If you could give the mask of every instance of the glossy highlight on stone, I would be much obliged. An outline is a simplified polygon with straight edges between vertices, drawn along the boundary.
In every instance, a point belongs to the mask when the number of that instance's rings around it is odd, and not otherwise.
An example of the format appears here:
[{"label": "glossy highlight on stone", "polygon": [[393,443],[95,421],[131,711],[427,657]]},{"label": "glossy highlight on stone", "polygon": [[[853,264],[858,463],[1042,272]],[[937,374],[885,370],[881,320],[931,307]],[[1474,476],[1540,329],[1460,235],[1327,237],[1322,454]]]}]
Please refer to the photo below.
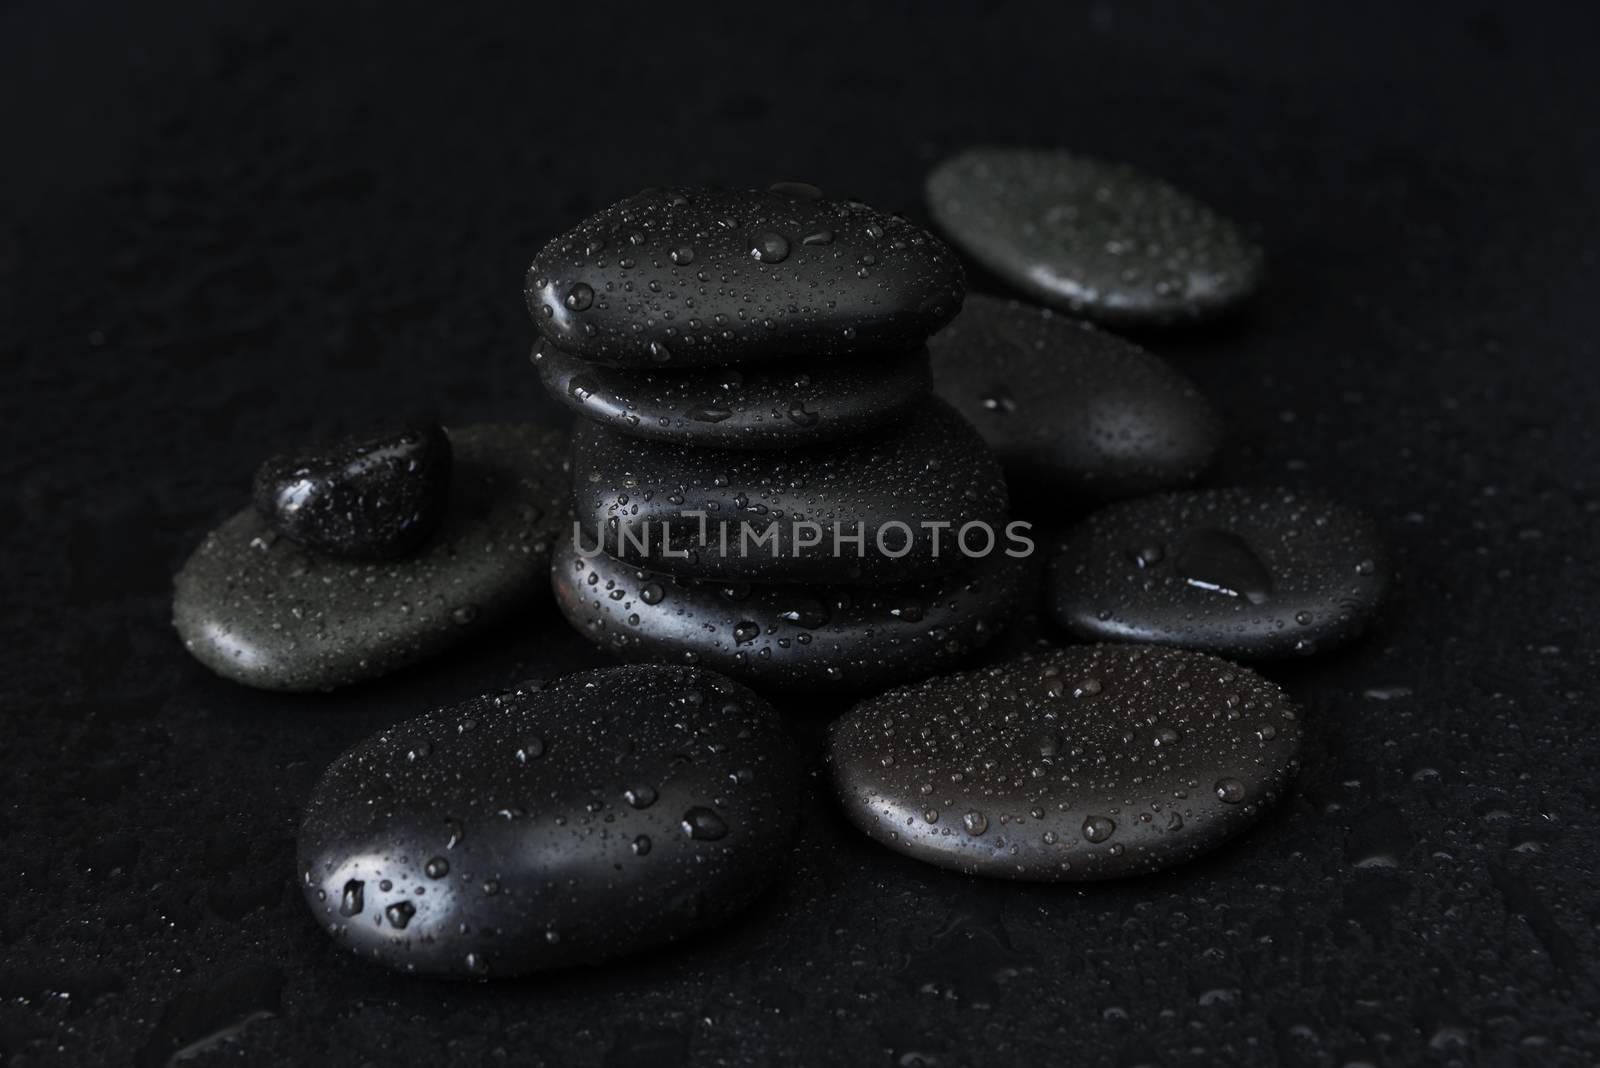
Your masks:
[{"label": "glossy highlight on stone", "polygon": [[[961,527],[976,522],[967,539],[975,554],[986,544],[985,524],[1002,550],[1007,544],[1007,493],[1001,468],[975,430],[945,403],[931,399],[903,423],[827,447],[778,453],[693,448],[643,442],[592,423],[582,422],[574,433],[573,480],[576,513],[589,548],[598,536],[606,551],[634,563],[684,577],[776,583],[902,582],[959,568],[966,560],[957,543]],[[847,544],[834,555],[834,524],[842,533],[865,532],[863,548]],[[719,522],[727,523],[728,541],[724,549]],[[773,541],[755,544],[771,528]],[[796,526],[801,522],[817,524],[819,531]],[[878,551],[878,533],[890,555]]]},{"label": "glossy highlight on stone", "polygon": [[465,979],[504,977],[605,960],[718,926],[754,899],[783,865],[795,822],[799,774],[775,711],[747,688],[709,672],[677,667],[630,665],[576,674],[447,707],[384,729],[335,759],[314,788],[299,836],[299,868],[304,896],[325,931],[348,951],[401,972]]},{"label": "glossy highlight on stone", "polygon": [[941,241],[909,222],[854,201],[828,198],[789,182],[766,190],[650,189],[618,202],[546,244],[528,270],[525,291],[528,308],[543,335],[559,349],[589,360],[627,367],[693,367],[772,359],[900,352],[916,347],[958,312],[964,291],[964,272],[957,257]]},{"label": "glossy highlight on stone", "polygon": [[1163,494],[1108,506],[1068,533],[1052,560],[1049,581],[1053,613],[1059,622],[1084,638],[1181,646],[1242,658],[1270,658],[1313,653],[1342,644],[1360,633],[1379,610],[1391,579],[1388,555],[1374,523],[1363,514],[1315,496],[1278,488],[1240,488]]},{"label": "glossy highlight on stone", "polygon": [[862,702],[830,727],[828,765],[839,802],[852,823],[881,844],[919,860],[964,872],[1011,879],[1070,882],[1100,880],[1157,872],[1207,852],[1240,834],[1286,791],[1298,767],[1302,733],[1296,711],[1278,687],[1247,669],[1209,655],[1154,647],[1097,645],[1030,653],[1000,665],[923,681]]},{"label": "glossy highlight on stone", "polygon": [[396,558],[419,548],[438,527],[448,503],[452,461],[450,438],[438,424],[417,424],[394,432],[351,436],[286,452],[268,459],[256,473],[253,492],[257,509],[278,533],[310,549],[331,555],[372,559]]},{"label": "glossy highlight on stone", "polygon": [[987,645],[1024,603],[1036,596],[1030,562],[997,552],[948,576],[881,587],[764,585],[683,580],[661,572],[641,570],[602,554],[585,559],[574,551],[563,551],[552,562],[552,584],[558,606],[575,628],[597,646],[625,659],[691,664],[709,668],[761,688],[856,691],[897,684],[952,667]]},{"label": "glossy highlight on stone", "polygon": [[520,424],[482,424],[453,430],[454,474],[442,524],[427,544],[413,555],[389,561],[360,561],[312,552],[278,535],[254,507],[242,511],[207,536],[176,575],[172,619],[187,649],[212,671],[234,681],[269,690],[325,690],[374,678],[431,655],[498,622],[545,595],[551,547],[569,534],[567,434]]},{"label": "glossy highlight on stone", "polygon": [[1210,464],[1222,436],[1216,411],[1191,382],[1167,362],[1128,341],[1046,309],[973,294],[956,320],[930,341],[936,391],[980,431],[1003,463],[1013,486],[1043,485],[1102,500],[1177,488],[1195,481]]},{"label": "glossy highlight on stone", "polygon": [[925,401],[932,389],[928,355],[923,349],[869,358],[804,359],[700,369],[638,371],[607,367],[582,360],[541,342],[533,358],[547,393],[581,415],[634,438],[715,448],[777,449],[829,443],[903,418]]},{"label": "glossy highlight on stone", "polygon": [[943,160],[929,175],[926,185],[928,206],[940,230],[964,252],[1035,300],[1114,327],[1162,327],[1216,317],[1242,305],[1260,286],[1263,254],[1238,226],[1177,188],[1133,168],[1057,150],[981,146]]}]

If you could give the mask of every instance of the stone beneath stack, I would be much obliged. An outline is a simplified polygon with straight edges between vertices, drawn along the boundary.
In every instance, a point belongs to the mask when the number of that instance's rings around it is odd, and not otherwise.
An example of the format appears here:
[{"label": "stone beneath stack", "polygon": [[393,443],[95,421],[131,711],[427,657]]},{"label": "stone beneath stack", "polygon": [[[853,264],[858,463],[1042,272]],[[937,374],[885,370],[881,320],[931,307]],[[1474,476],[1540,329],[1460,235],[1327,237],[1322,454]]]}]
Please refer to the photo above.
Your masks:
[{"label": "stone beneath stack", "polygon": [[649,190],[611,206],[546,245],[528,272],[526,298],[543,336],[534,357],[547,390],[588,420],[575,433],[573,471],[579,541],[556,555],[551,578],[564,615],[595,644],[625,658],[705,665],[759,686],[846,690],[893,685],[944,669],[989,640],[1019,601],[1028,540],[1008,527],[1008,498],[1000,466],[980,436],[952,407],[933,398],[925,342],[960,311],[965,277],[954,252],[910,222],[787,183],[764,190]]}]

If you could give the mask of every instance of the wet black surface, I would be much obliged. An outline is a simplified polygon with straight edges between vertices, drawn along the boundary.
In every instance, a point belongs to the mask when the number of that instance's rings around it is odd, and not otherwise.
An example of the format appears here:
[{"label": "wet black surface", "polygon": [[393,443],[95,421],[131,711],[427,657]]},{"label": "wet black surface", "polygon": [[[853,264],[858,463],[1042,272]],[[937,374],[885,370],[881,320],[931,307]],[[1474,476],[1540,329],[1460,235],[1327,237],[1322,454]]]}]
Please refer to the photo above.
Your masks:
[{"label": "wet black surface", "polygon": [[[1317,14],[1170,5],[1028,10],[1008,3],[943,24],[841,8],[826,32],[787,41],[756,25],[607,13],[603,39],[583,6],[478,14],[281,4],[247,13],[192,5],[80,15],[29,1],[0,13],[0,111],[12,150],[0,175],[0,342],[5,594],[1,650],[7,862],[0,868],[0,1049],[16,1063],[187,1063],[369,1062],[994,1064],[1055,1058],[1116,1063],[1585,1064],[1596,1043],[1600,742],[1593,727],[1596,471],[1593,297],[1599,157],[1586,12],[1549,9],[1526,21],[1482,10],[1345,6]],[[333,756],[374,728],[539,672],[600,661],[550,608],[459,654],[333,698],[268,696],[215,679],[184,653],[168,625],[170,576],[207,528],[247,504],[251,471],[266,453],[431,403],[446,423],[555,413],[530,368],[521,272],[550,235],[640,185],[802,177],[917,216],[925,168],[970,142],[1059,141],[1163,175],[1257,230],[1272,270],[1252,318],[1201,337],[1148,339],[1214,399],[1229,429],[1217,481],[1284,481],[1364,504],[1394,547],[1399,582],[1376,631],[1340,653],[1265,669],[1306,709],[1304,768],[1290,797],[1242,841],[1165,875],[1084,889],[997,884],[943,872],[877,848],[825,805],[814,778],[789,876],[713,938],[607,967],[482,988],[407,980],[349,959],[322,934],[294,887],[293,835],[313,781]],[[821,724],[791,719],[815,770]]]}]

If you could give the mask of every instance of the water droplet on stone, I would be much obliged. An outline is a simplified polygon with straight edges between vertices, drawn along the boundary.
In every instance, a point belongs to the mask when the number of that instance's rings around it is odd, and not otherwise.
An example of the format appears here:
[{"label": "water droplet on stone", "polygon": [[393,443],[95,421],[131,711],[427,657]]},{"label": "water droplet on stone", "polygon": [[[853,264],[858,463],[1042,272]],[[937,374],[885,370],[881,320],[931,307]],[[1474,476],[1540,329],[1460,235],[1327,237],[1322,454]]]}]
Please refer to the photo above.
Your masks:
[{"label": "water droplet on stone", "polygon": [[1264,564],[1246,541],[1232,532],[1215,529],[1198,531],[1191,535],[1180,550],[1176,563],[1177,572],[1189,585],[1228,596],[1244,598],[1253,604],[1262,604],[1271,598],[1272,580]]},{"label": "water droplet on stone", "polygon": [[769,231],[761,234],[752,241],[751,255],[760,262],[770,264],[780,263],[788,257],[790,250],[790,244],[787,238],[776,232]]},{"label": "water droplet on stone", "polygon": [[1214,789],[1217,797],[1224,802],[1230,804],[1237,804],[1245,800],[1247,791],[1243,783],[1236,778],[1224,778],[1216,782]]},{"label": "water droplet on stone", "polygon": [[1090,842],[1098,844],[1110,838],[1115,830],[1115,823],[1109,818],[1099,815],[1094,815],[1085,819],[1082,825],[1082,832],[1085,839]]},{"label": "water droplet on stone", "polygon": [[704,841],[714,841],[725,837],[728,832],[728,828],[725,822],[717,813],[703,806],[695,806],[686,811],[680,823],[681,829],[692,839]]},{"label": "water droplet on stone", "polygon": [[573,311],[583,311],[588,309],[593,305],[594,293],[592,287],[585,283],[579,282],[570,287],[563,301],[566,307]]}]

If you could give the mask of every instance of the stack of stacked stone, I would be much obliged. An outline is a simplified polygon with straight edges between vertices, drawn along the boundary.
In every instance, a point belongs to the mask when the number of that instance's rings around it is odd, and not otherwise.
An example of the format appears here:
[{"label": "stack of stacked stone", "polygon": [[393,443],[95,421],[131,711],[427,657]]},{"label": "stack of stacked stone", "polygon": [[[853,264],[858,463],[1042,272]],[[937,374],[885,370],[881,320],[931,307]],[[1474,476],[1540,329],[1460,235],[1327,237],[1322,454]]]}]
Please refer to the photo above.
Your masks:
[{"label": "stack of stacked stone", "polygon": [[[991,272],[1051,308],[975,296],[962,311],[962,272],[947,248],[908,223],[792,185],[759,192],[651,191],[616,205],[548,245],[529,272],[529,304],[546,338],[536,361],[551,392],[582,414],[573,463],[583,544],[559,548],[551,565],[561,608],[594,642],[627,656],[675,664],[621,665],[479,697],[382,730],[337,759],[314,790],[299,841],[300,885],[326,931],[348,950],[406,972],[481,978],[594,962],[716,929],[783,872],[806,773],[772,703],[720,671],[760,684],[878,688],[830,724],[825,761],[840,810],[877,843],[933,865],[1004,879],[1079,882],[1152,874],[1211,851],[1243,833],[1293,788],[1307,727],[1289,694],[1241,663],[1314,653],[1349,642],[1377,616],[1392,572],[1377,525],[1360,512],[1297,489],[1270,486],[1195,487],[1219,451],[1219,415],[1184,374],[1132,342],[1075,320],[1127,328],[1164,327],[1233,313],[1259,284],[1261,252],[1231,223],[1174,188],[1129,168],[1048,150],[978,149],[942,163],[929,179],[930,212],[953,241]],[[1030,517],[1075,520],[1025,587],[1008,538],[975,561],[949,549],[963,527],[1007,529],[999,457]],[[1042,599],[1070,642],[958,671],[953,663],[1028,599]],[[715,535],[719,520],[778,523],[774,545],[744,556]],[[840,556],[795,534],[803,522],[864,533],[865,554]]]},{"label": "stack of stacked stone", "polygon": [[547,390],[581,416],[573,444],[575,538],[552,559],[553,590],[566,617],[594,643],[624,658],[711,668],[759,686],[852,689],[887,686],[945,669],[990,639],[1016,605],[1023,580],[1021,542],[1008,536],[1008,496],[999,464],[976,430],[950,405],[934,396],[926,341],[958,313],[964,294],[964,271],[952,251],[920,227],[855,201],[830,199],[813,187],[787,183],[764,190],[651,189],[606,208],[545,246],[528,271],[526,298],[542,336],[533,356]]}]

